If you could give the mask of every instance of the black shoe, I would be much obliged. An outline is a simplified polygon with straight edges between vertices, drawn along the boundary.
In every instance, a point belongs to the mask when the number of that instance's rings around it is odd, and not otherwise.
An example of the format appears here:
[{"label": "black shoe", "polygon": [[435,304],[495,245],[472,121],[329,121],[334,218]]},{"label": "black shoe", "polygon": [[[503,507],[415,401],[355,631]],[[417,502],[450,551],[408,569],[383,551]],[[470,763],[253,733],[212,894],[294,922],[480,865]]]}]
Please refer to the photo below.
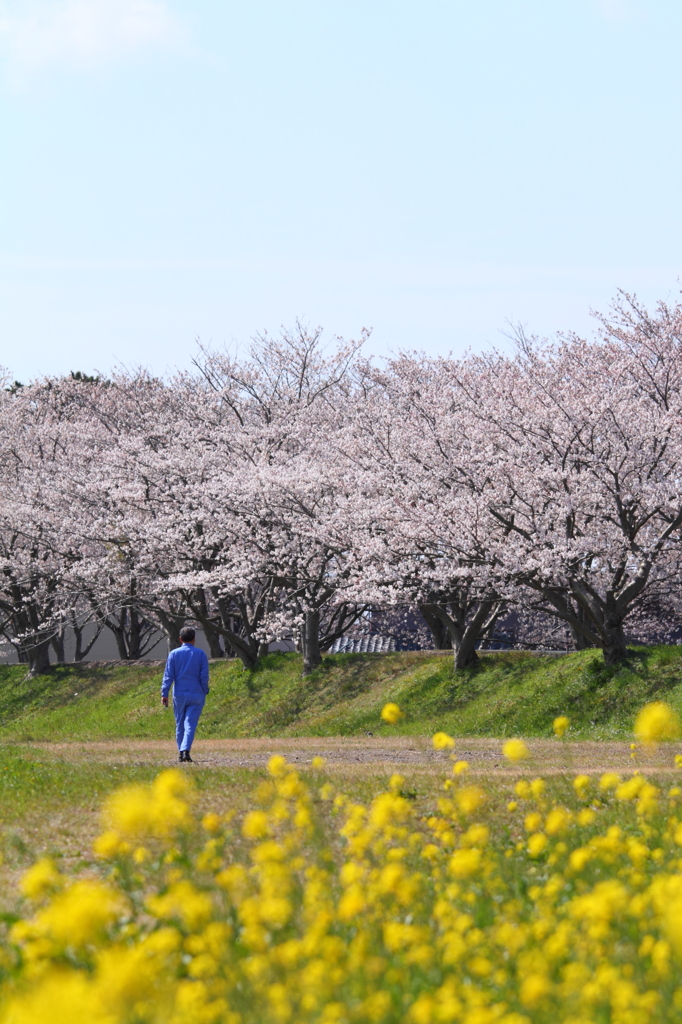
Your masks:
[{"label": "black shoe", "polygon": [[185,756],[185,762],[188,762],[193,763],[193,759],[191,758],[189,750],[188,750],[184,752]]},{"label": "black shoe", "polygon": [[183,763],[185,759],[185,752],[180,750],[179,755],[179,759],[178,757],[179,762]]}]

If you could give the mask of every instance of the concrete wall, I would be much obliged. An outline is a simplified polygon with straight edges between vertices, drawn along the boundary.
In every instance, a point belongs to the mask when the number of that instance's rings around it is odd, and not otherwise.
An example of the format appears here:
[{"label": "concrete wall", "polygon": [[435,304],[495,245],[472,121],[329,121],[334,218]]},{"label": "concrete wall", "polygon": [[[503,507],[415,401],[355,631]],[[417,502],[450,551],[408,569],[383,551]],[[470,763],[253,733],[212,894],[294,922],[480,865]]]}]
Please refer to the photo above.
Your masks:
[{"label": "concrete wall", "polygon": [[[109,629],[105,628],[100,634],[84,661],[115,661],[120,659],[114,636]],[[165,660],[168,652],[168,642],[166,636],[159,632],[154,644],[144,656],[142,660],[156,661]],[[0,664],[16,664],[18,660],[15,650],[10,644],[5,643],[0,645]],[[65,650],[67,663],[73,661],[75,648],[75,642],[68,630],[65,637]],[[197,644],[209,654],[209,650],[202,632],[197,631]],[[85,639],[89,642],[95,631],[94,624],[85,628]],[[50,661],[55,662],[54,652],[50,650]]]},{"label": "concrete wall", "polygon": [[[106,627],[100,634],[84,661],[119,661],[118,650],[114,636]],[[167,637],[159,632],[154,644],[141,660],[150,661],[165,661],[169,648]],[[18,664],[18,658],[14,649],[9,643],[0,643],[0,664]],[[67,631],[65,638],[65,651],[67,663],[74,660],[75,642],[72,634]],[[294,649],[293,643],[286,641],[279,641],[270,644],[271,651],[279,650],[290,651]],[[196,645],[202,649],[210,656],[210,651],[202,630],[197,629]],[[92,624],[85,628],[84,646],[91,639],[96,629]],[[51,663],[55,662],[54,652],[50,650]]]}]

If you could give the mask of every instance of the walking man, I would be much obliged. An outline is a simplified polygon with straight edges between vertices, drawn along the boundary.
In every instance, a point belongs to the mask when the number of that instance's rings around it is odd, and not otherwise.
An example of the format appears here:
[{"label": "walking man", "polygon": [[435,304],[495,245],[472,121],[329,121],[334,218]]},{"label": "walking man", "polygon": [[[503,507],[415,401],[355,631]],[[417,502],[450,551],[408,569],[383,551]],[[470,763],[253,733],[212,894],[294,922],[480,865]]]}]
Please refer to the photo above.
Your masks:
[{"label": "walking man", "polygon": [[184,627],[179,635],[183,645],[169,653],[161,687],[161,699],[163,707],[168,707],[168,693],[173,683],[173,707],[176,724],[176,735],[180,762],[192,762],[190,751],[199,719],[208,693],[209,667],[207,657],[203,650],[195,647],[195,630],[191,627]]}]

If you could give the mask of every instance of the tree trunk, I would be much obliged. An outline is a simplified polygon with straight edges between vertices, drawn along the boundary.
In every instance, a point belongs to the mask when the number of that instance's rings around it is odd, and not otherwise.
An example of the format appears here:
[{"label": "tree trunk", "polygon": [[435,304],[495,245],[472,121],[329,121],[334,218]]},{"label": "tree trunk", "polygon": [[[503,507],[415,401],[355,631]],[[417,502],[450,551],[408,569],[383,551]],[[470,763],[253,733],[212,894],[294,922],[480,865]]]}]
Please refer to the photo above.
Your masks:
[{"label": "tree trunk", "polygon": [[250,653],[240,649],[236,651],[236,655],[242,663],[244,669],[249,670],[249,671],[255,668],[258,662],[258,658],[251,655]]},{"label": "tree trunk", "polygon": [[204,633],[209,649],[211,659],[219,659],[224,657],[224,653],[220,643],[220,637],[217,631],[213,629],[210,625],[205,624],[203,628]]},{"label": "tree trunk", "polygon": [[138,614],[135,608],[130,608],[130,625],[128,641],[129,647],[129,652],[128,657],[132,660],[138,660],[141,656],[141,638],[142,640],[141,629],[142,623]]},{"label": "tree trunk", "polygon": [[149,648],[149,638],[155,628],[138,613],[135,607],[123,606],[117,618],[113,615],[105,617],[104,621],[115,637],[120,660],[139,660]]},{"label": "tree trunk", "polygon": [[317,604],[320,614],[319,639],[319,647],[321,652],[328,652],[335,641],[345,635],[348,629],[356,623],[367,612],[371,611],[371,605],[358,605],[353,602],[342,602],[335,606],[331,614],[326,601],[318,601]]},{"label": "tree trunk", "polygon": [[443,610],[437,604],[419,604],[419,610],[426,623],[431,633],[433,640],[435,649],[440,650],[452,649],[452,644],[447,621],[444,621],[443,614]]},{"label": "tree trunk", "polygon": [[[252,642],[250,637],[242,637],[225,628],[221,628],[220,633],[223,637],[226,647],[229,646],[236,656],[241,660],[243,667],[247,670],[251,670],[256,666],[260,652],[261,645],[256,645]],[[206,631],[206,627],[211,625],[202,616],[199,609],[193,608],[193,614],[197,621],[201,623],[202,628]]]},{"label": "tree trunk", "polygon": [[215,593],[211,594],[212,602],[217,609],[219,618],[209,616],[208,603],[201,592],[191,591],[182,594],[193,619],[200,623],[205,632],[212,629],[222,637],[226,648],[239,658],[246,670],[252,670],[256,665],[262,653],[267,653],[267,646],[258,642],[254,637],[263,616],[257,611],[253,615],[246,599],[241,609],[236,601],[237,608],[231,608],[228,600]]},{"label": "tree trunk", "polygon": [[484,628],[481,632],[481,641],[479,646],[479,650],[488,650],[494,638],[494,633],[497,622],[502,612],[502,605],[490,616]]},{"label": "tree trunk", "polygon": [[604,625],[603,635],[604,634],[603,652],[604,660],[607,665],[616,666],[621,664],[627,660],[628,654],[622,621],[610,622],[606,621]]},{"label": "tree trunk", "polygon": [[572,644],[575,651],[581,651],[589,648],[589,644],[583,633],[578,629],[571,625],[570,627],[570,632]]},{"label": "tree trunk", "polygon": [[45,640],[32,645],[28,650],[29,671],[27,675],[31,678],[48,672],[50,668],[50,664],[49,653],[51,640]]},{"label": "tree trunk", "polygon": [[478,608],[463,630],[460,623],[453,621],[450,631],[453,639],[453,647],[455,652],[454,663],[455,672],[461,670],[475,666],[479,661],[475,646],[490,622],[488,617],[492,616],[493,622],[499,613],[500,603],[495,600],[479,601]]},{"label": "tree trunk", "polygon": [[125,629],[118,627],[114,627],[109,623],[108,625],[115,638],[116,643],[120,660],[128,660],[129,658],[128,649],[126,643]]},{"label": "tree trunk", "polygon": [[554,609],[556,615],[568,624],[577,650],[593,647],[602,650],[605,663],[611,665],[621,664],[627,660],[628,655],[623,626],[624,620],[631,606],[617,607],[618,603],[610,594],[605,601],[581,590],[573,583],[573,604],[567,595],[558,590],[547,590],[543,594]]},{"label": "tree trunk", "polygon": [[90,623],[80,626],[74,615],[71,625],[74,634],[75,642],[74,662],[81,662],[87,655],[94,646],[104,627],[101,622],[93,622],[94,630],[94,634],[88,642],[84,642],[84,636],[85,626]]},{"label": "tree trunk", "polygon": [[19,665],[20,664],[29,664],[29,657],[27,652],[22,645],[10,640],[10,642],[14,648],[17,655]]},{"label": "tree trunk", "polygon": [[569,623],[572,641],[575,651],[587,650],[590,646],[589,640],[585,634],[585,627],[589,631],[592,625],[589,621],[584,608],[578,601],[574,601],[574,612],[577,624]]},{"label": "tree trunk", "polygon": [[64,635],[61,632],[53,637],[50,642],[58,664],[64,664],[66,660],[65,655]]},{"label": "tree trunk", "polygon": [[174,617],[162,613],[157,610],[156,615],[166,635],[169,650],[178,649],[181,645],[181,641],[179,636],[180,626]]},{"label": "tree trunk", "polygon": [[301,637],[303,652],[303,676],[308,676],[321,665],[322,661],[319,642],[320,626],[320,614],[319,609],[305,611],[304,616],[304,621],[301,628]]},{"label": "tree trunk", "polygon": [[454,663],[455,671],[457,671],[472,667],[480,662],[476,650],[476,646],[477,636],[471,632],[467,637],[466,633],[461,642],[454,645]]}]

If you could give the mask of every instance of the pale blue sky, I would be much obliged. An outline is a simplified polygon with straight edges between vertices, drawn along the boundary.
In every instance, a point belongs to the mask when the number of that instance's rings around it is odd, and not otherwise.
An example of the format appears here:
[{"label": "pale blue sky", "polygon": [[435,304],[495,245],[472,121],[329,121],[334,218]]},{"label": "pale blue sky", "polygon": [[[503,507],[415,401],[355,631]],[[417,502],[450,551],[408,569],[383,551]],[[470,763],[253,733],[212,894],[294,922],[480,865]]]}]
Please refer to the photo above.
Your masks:
[{"label": "pale blue sky", "polygon": [[590,328],[589,308],[606,308],[617,287],[635,291],[646,301],[676,296],[682,269],[682,5],[672,0],[421,0],[241,0],[0,0],[0,303],[2,334],[0,361],[19,377],[142,363],[158,371],[189,363],[196,337],[219,345],[302,318],[349,337],[373,326],[372,352],[404,347],[442,353],[499,342],[507,320],[524,322],[535,332]]}]

